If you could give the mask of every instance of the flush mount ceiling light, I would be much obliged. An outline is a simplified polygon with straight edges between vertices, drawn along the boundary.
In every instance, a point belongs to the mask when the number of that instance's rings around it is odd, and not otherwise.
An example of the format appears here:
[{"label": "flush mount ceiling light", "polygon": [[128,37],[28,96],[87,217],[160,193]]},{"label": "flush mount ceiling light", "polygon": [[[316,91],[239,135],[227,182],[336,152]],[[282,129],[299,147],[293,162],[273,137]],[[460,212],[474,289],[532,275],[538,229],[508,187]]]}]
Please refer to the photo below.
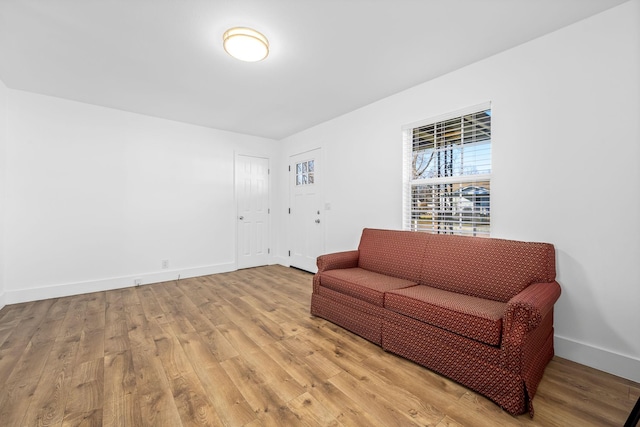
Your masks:
[{"label": "flush mount ceiling light", "polygon": [[243,61],[252,62],[260,61],[267,57],[269,50],[269,45],[268,41],[264,35],[252,29],[244,27],[235,27],[226,31],[223,35],[223,44],[225,51],[235,58]]}]

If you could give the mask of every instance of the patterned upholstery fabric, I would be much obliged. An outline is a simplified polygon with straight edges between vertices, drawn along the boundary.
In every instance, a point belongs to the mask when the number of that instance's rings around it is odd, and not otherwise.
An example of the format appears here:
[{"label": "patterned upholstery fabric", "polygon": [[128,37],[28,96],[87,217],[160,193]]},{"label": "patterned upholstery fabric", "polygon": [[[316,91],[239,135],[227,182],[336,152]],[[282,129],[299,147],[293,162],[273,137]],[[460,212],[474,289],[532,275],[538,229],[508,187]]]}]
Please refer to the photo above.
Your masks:
[{"label": "patterned upholstery fabric", "polygon": [[388,276],[359,268],[352,268],[348,269],[343,269],[326,271],[321,277],[320,283],[322,287],[328,288],[344,294],[359,298],[374,305],[383,306],[385,292],[392,290],[416,285],[416,283],[411,281]]},{"label": "patterned upholstery fabric", "polygon": [[446,291],[422,285],[409,288],[390,291],[385,294],[385,308],[461,335],[470,338],[495,346],[500,344],[502,333],[502,320],[507,304],[499,302]]},{"label": "patterned upholstery fabric", "polygon": [[427,250],[428,256],[424,257],[423,284],[454,292],[505,302],[526,288],[529,284],[539,282],[552,282],[555,278],[555,253],[553,245],[544,243],[535,243],[496,239],[489,239],[451,235],[433,235]]},{"label": "patterned upholstery fabric", "polygon": [[364,229],[359,247],[359,254],[358,267],[375,272],[416,282],[420,281],[422,274],[422,263],[425,256],[426,245],[431,235],[413,232],[371,229]]},{"label": "patterned upholstery fabric", "polygon": [[553,313],[551,312],[542,320],[542,324],[525,340],[525,344],[522,347],[522,366],[520,372],[525,384],[527,394],[530,398],[528,402],[528,412],[533,416],[534,412],[532,400],[536,393],[539,384],[541,380],[546,366],[554,355],[553,341],[554,337],[553,324]]},{"label": "patterned upholstery fabric", "polygon": [[359,255],[359,251],[348,251],[329,254],[318,257],[316,263],[319,271],[320,271],[349,268],[353,268],[358,266]]},{"label": "patterned upholstery fabric", "polygon": [[505,368],[502,362],[504,355],[500,350],[477,342],[393,312],[388,312],[382,328],[382,346],[385,350],[402,356],[450,378],[470,388],[491,399],[512,414],[520,414],[526,411],[526,394],[523,381],[519,373]]},{"label": "patterned upholstery fabric", "polygon": [[362,310],[355,309],[351,306],[341,303],[340,300],[334,300],[318,294],[312,294],[311,313],[312,315],[321,317],[331,321],[336,324],[378,345],[381,345],[381,335],[382,321],[381,317],[367,313],[371,307],[376,307],[364,302],[360,302]]},{"label": "patterned upholstery fabric", "polygon": [[318,293],[318,295],[330,300],[334,301],[345,307],[345,315],[354,310],[362,311],[366,314],[376,317],[379,321],[381,323],[386,310],[383,307],[365,302],[361,299],[354,297],[348,296],[325,287],[321,287]]},{"label": "patterned upholstery fabric", "polygon": [[[505,366],[505,355],[500,347],[490,346],[478,341],[469,339],[436,326],[430,325],[417,319],[413,319],[404,315],[387,310],[383,312],[383,348],[388,349],[391,339],[412,340],[407,334],[418,333],[427,338],[423,345],[433,344],[437,342],[444,347],[449,348],[458,348],[464,353],[479,358],[492,365],[501,366]],[[391,325],[398,327],[407,328],[400,336],[392,336],[384,332],[384,328]],[[435,357],[445,358],[440,356]]]},{"label": "patterned upholstery fabric", "polygon": [[559,284],[555,281],[550,283],[536,283],[531,285],[524,290],[509,301],[505,318],[510,330],[514,330],[518,328],[523,328],[522,334],[528,332],[538,326],[545,315],[553,309],[553,305],[559,297],[561,292]]},{"label": "patterned upholstery fabric", "polygon": [[511,414],[520,414],[527,411],[533,416],[532,402],[546,366],[553,356],[553,307],[560,295],[560,286],[555,280],[555,251],[551,244],[385,230],[364,229],[358,250],[318,257],[318,271],[313,279],[311,314],[331,321],[395,353],[451,378],[491,399]]},{"label": "patterned upholstery fabric", "polygon": [[[318,273],[320,273],[327,270],[358,267],[359,252],[357,251],[350,251],[328,254],[318,257],[316,262],[318,269]],[[313,279],[314,292],[317,291],[320,279],[320,275],[316,274]]]}]

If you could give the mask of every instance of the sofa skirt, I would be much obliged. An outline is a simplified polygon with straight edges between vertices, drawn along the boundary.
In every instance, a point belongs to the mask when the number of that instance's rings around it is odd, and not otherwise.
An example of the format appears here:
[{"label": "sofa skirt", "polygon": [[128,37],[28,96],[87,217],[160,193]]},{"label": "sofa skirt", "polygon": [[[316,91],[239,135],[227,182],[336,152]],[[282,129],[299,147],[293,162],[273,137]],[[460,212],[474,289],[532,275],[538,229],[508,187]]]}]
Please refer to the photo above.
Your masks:
[{"label": "sofa skirt", "polygon": [[340,301],[321,295],[313,293],[311,301],[311,314],[328,320],[378,345],[381,345],[382,329],[382,313],[384,309],[362,301],[342,295]]},{"label": "sofa skirt", "polygon": [[[504,368],[503,359],[505,354],[498,348],[479,343],[421,322],[390,312],[388,317],[383,321],[382,334],[382,347],[386,350],[406,358],[443,375],[485,396],[513,415],[522,414],[529,409],[527,392],[523,378],[518,374]],[[445,340],[442,335],[448,335]]]}]

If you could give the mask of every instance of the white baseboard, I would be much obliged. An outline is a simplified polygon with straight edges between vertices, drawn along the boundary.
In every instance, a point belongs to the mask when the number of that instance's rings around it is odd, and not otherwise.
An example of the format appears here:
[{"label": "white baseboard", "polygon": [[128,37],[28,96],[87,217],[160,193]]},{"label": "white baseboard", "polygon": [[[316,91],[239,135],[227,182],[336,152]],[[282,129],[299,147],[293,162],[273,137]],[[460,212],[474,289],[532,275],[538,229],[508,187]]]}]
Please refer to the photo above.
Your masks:
[{"label": "white baseboard", "polygon": [[134,286],[134,279],[141,279],[141,284],[148,284],[174,280],[195,277],[232,271],[237,269],[235,263],[231,263],[172,270],[97,280],[17,290],[10,290],[5,292],[4,297],[4,303],[8,304],[12,304],[83,294],[125,288]]},{"label": "white baseboard", "polygon": [[560,357],[618,376],[640,383],[640,360],[630,356],[624,355],[567,338],[556,336],[554,342],[555,354]]},{"label": "white baseboard", "polygon": [[3,291],[1,294],[0,292],[0,310],[6,305],[5,294]]},{"label": "white baseboard", "polygon": [[284,256],[277,256],[277,255],[272,257],[272,263],[275,264],[281,265],[286,267],[290,267],[290,265],[289,258]]}]

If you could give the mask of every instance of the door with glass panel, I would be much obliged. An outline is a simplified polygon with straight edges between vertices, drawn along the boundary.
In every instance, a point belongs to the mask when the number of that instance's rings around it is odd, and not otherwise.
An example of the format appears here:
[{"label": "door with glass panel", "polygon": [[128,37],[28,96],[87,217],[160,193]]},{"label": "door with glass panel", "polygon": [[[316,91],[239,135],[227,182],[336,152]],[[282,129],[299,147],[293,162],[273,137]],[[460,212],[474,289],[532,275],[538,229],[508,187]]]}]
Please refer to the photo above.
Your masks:
[{"label": "door with glass panel", "polygon": [[289,221],[290,227],[289,240],[290,248],[289,252],[290,260],[290,265],[308,271],[313,272],[317,271],[316,258],[324,252],[324,228],[322,188],[322,180],[320,160],[321,149],[316,149],[311,151],[291,156],[289,169],[290,195]]}]

